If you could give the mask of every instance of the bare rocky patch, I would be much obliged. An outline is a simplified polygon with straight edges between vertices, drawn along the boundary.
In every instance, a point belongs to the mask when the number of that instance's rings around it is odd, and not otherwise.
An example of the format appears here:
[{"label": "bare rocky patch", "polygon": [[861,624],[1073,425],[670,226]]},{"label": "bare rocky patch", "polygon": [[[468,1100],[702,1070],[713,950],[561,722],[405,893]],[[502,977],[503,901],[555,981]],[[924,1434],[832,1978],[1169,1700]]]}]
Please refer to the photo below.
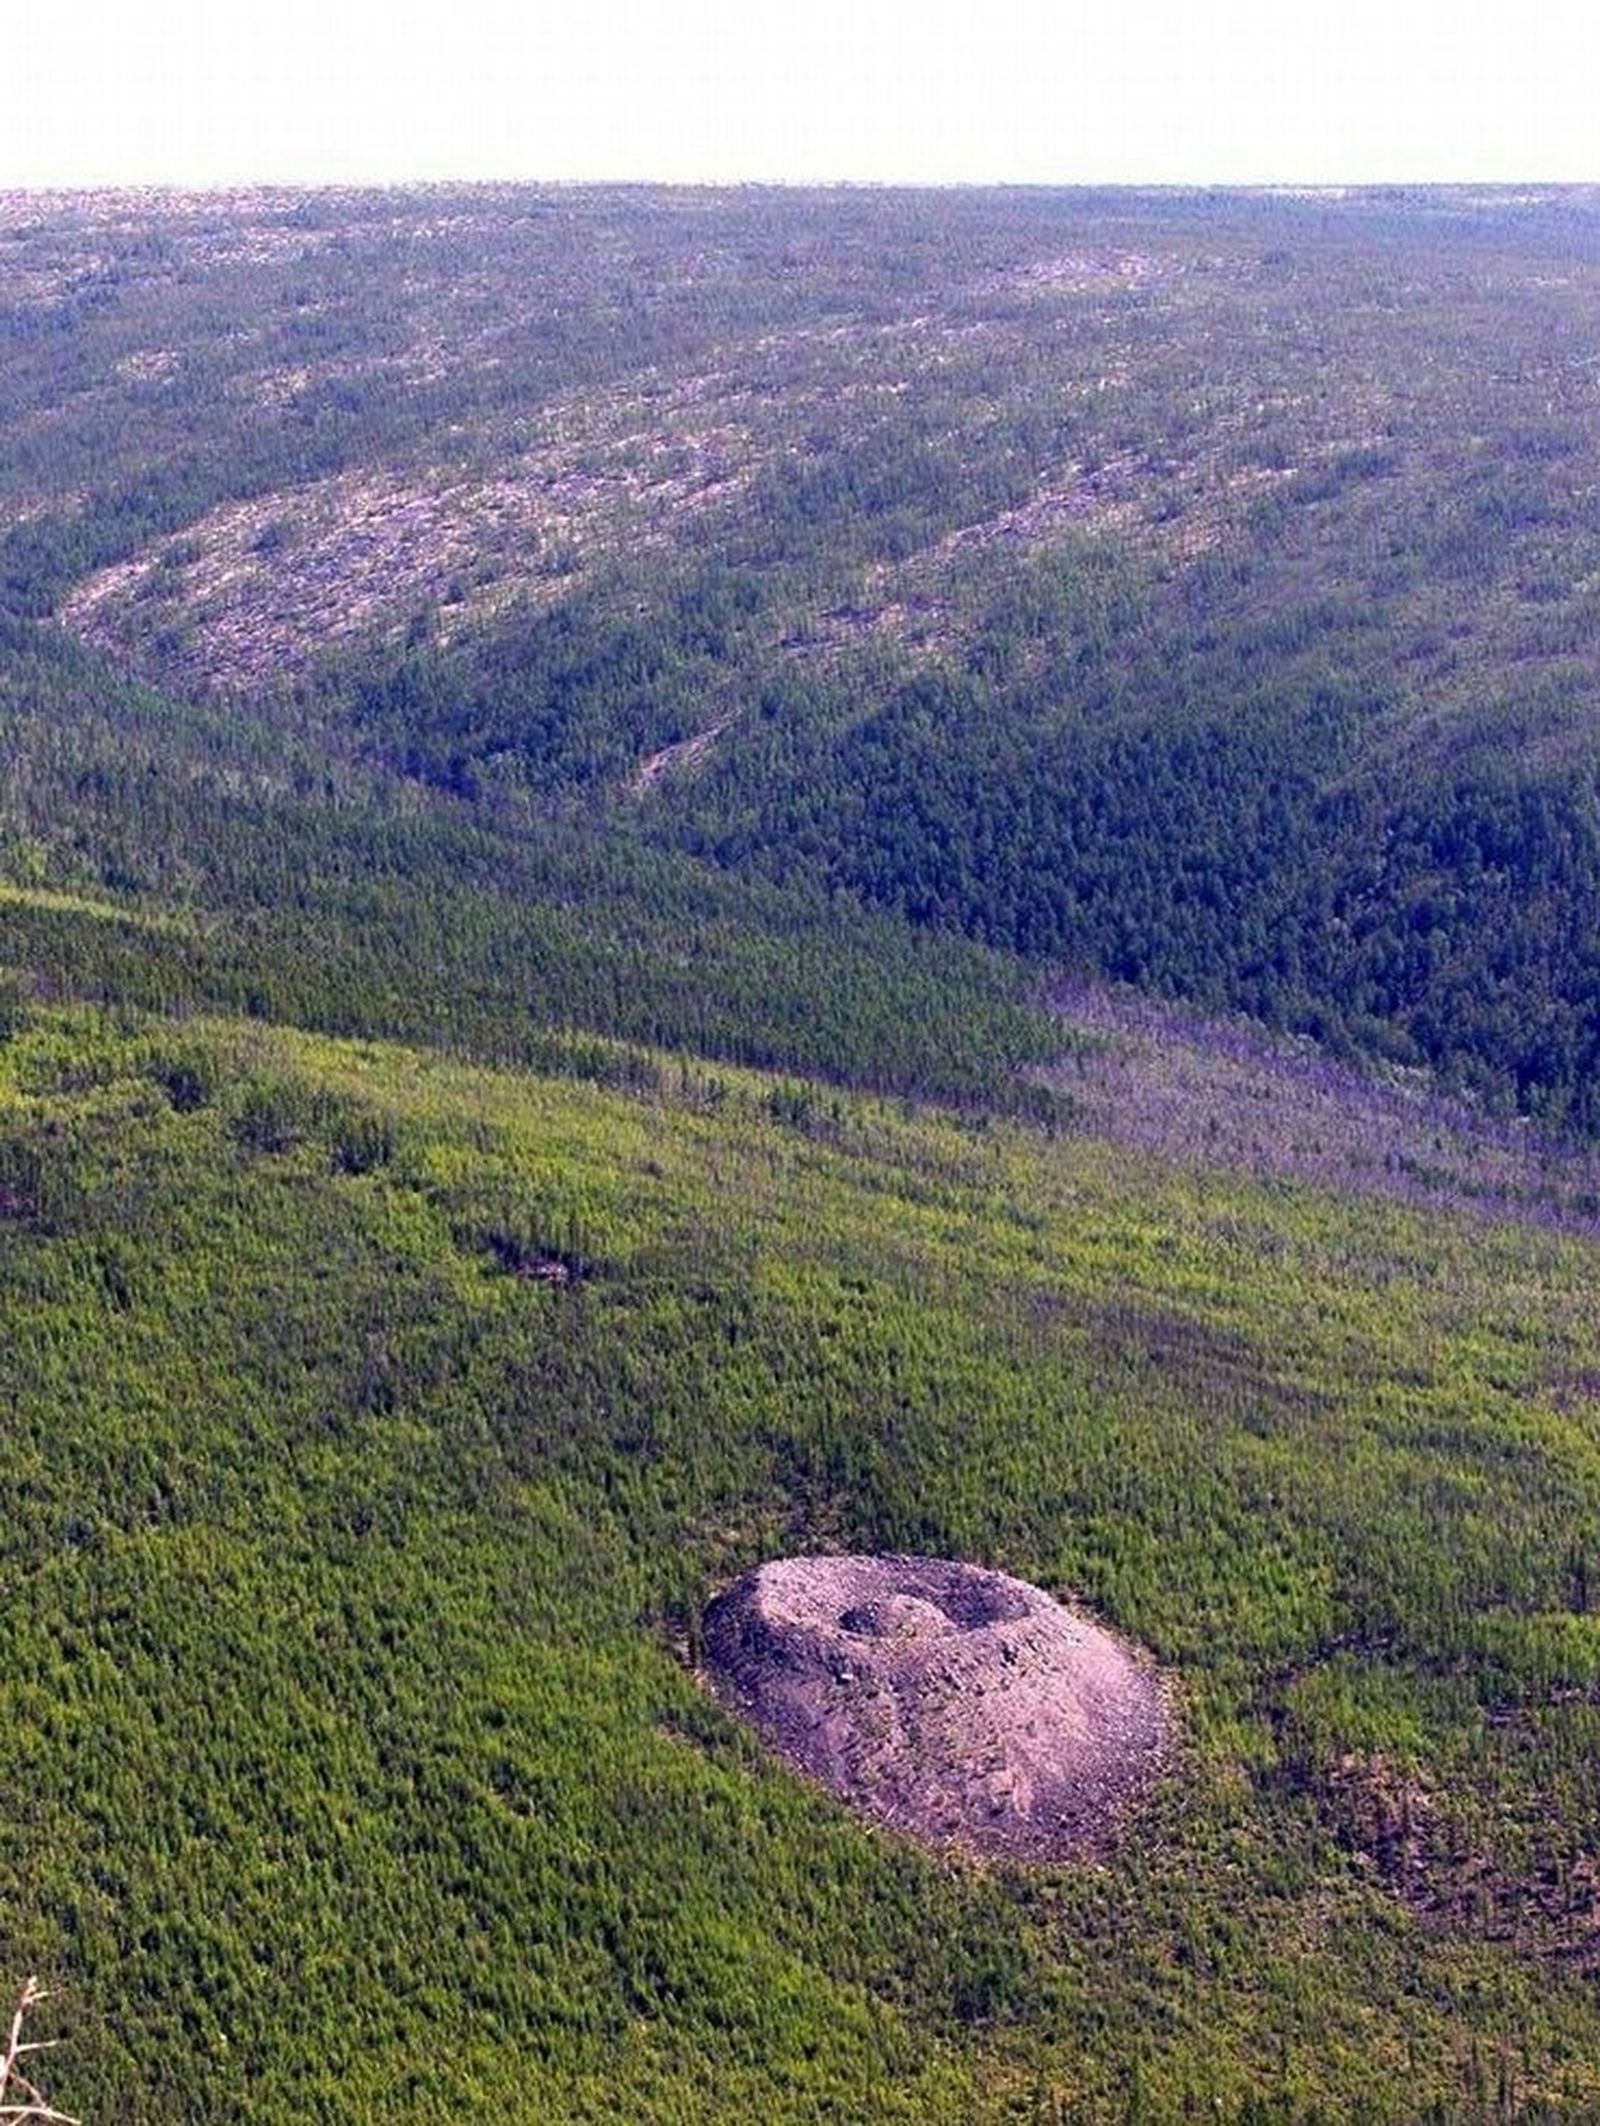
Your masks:
[{"label": "bare rocky patch", "polygon": [[927,1558],[886,1555],[804,1557],[769,1562],[742,1579],[710,1605],[705,1624],[705,1665],[715,1694],[784,1758],[871,1821],[917,1839],[990,1858],[1046,1862],[1094,1849],[1161,1767],[1170,1729],[1166,1700],[1152,1666],[1113,1635],[1026,1582],[978,1566]]},{"label": "bare rocky patch", "polygon": [[161,637],[178,645],[164,660],[203,685],[254,685],[311,669],[339,641],[415,628],[420,614],[445,638],[493,617],[511,599],[545,604],[565,593],[601,555],[668,544],[684,517],[706,511],[741,490],[754,468],[750,433],[727,413],[692,407],[687,399],[647,410],[608,407],[619,428],[597,427],[590,408],[547,415],[542,432],[491,473],[466,465],[360,470],[221,506],[190,528],[179,543],[163,542],[86,579],[60,609],[63,623],[100,647],[135,657]]},{"label": "bare rocky patch", "polygon": [[690,772],[702,762],[713,747],[736,719],[732,713],[724,716],[688,738],[657,749],[642,762],[628,784],[628,794],[635,798],[643,798],[666,778]]}]

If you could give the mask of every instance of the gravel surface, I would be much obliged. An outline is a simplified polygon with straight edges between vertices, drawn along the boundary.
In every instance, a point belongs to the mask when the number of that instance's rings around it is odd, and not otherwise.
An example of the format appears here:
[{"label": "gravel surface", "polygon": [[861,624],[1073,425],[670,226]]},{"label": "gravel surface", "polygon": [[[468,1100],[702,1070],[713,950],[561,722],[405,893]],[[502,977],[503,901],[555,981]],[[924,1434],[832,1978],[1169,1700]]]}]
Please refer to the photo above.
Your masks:
[{"label": "gravel surface", "polygon": [[979,1566],[893,1555],[808,1557],[768,1562],[741,1580],[709,1606],[705,1629],[706,1669],[715,1694],[791,1764],[814,1778],[863,1816],[899,1832],[987,1857],[1045,1861],[1092,1849],[1159,1769],[1169,1731],[1166,1701],[1152,1666],[1102,1628],[1026,1583]]}]

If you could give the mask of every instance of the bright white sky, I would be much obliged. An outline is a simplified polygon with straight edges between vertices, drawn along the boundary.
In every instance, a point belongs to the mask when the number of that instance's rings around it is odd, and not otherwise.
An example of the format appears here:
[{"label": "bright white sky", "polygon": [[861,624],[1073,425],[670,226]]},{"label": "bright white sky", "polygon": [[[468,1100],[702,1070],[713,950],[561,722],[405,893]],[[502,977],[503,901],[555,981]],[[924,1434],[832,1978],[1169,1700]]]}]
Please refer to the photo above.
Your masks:
[{"label": "bright white sky", "polygon": [[0,186],[471,178],[1091,182],[1580,181],[1600,179],[1600,0],[906,0],[323,0],[0,0]]}]

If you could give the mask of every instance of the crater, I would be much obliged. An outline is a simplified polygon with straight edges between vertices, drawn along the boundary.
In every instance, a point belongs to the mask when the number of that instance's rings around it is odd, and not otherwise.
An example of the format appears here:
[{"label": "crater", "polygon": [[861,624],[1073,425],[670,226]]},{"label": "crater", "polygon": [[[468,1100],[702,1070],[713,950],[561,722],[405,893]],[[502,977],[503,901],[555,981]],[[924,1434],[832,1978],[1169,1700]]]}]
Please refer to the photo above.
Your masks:
[{"label": "crater", "polygon": [[899,1634],[903,1636],[931,1636],[951,1630],[954,1622],[939,1606],[912,1595],[889,1595],[849,1607],[840,1614],[839,1623],[843,1631],[859,1636],[885,1638]]},{"label": "crater", "polygon": [[721,1701],[756,1730],[774,1751],[868,1820],[924,1841],[989,1857],[1045,1862],[1095,1849],[1156,1778],[1168,1746],[1168,1701],[1149,1659],[1092,1620],[1033,1585],[980,1566],[923,1556],[813,1556],[771,1561],[747,1575],[709,1605],[704,1636],[708,1682]]}]

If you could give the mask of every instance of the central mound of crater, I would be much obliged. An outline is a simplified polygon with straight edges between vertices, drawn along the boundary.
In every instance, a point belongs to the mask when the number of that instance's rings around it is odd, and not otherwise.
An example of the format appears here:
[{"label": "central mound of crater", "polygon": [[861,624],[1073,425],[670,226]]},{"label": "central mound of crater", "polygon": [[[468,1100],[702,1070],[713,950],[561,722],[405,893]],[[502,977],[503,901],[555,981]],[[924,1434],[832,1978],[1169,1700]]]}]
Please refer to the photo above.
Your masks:
[{"label": "central mound of crater", "polygon": [[706,1668],[717,1695],[784,1757],[869,1819],[910,1835],[988,1856],[1042,1861],[1091,1848],[1158,1769],[1168,1736],[1166,1702],[1152,1669],[1112,1635],[1031,1585],[985,1568],[935,1559],[891,1555],[806,1557],[768,1562],[712,1602],[705,1619]]}]

